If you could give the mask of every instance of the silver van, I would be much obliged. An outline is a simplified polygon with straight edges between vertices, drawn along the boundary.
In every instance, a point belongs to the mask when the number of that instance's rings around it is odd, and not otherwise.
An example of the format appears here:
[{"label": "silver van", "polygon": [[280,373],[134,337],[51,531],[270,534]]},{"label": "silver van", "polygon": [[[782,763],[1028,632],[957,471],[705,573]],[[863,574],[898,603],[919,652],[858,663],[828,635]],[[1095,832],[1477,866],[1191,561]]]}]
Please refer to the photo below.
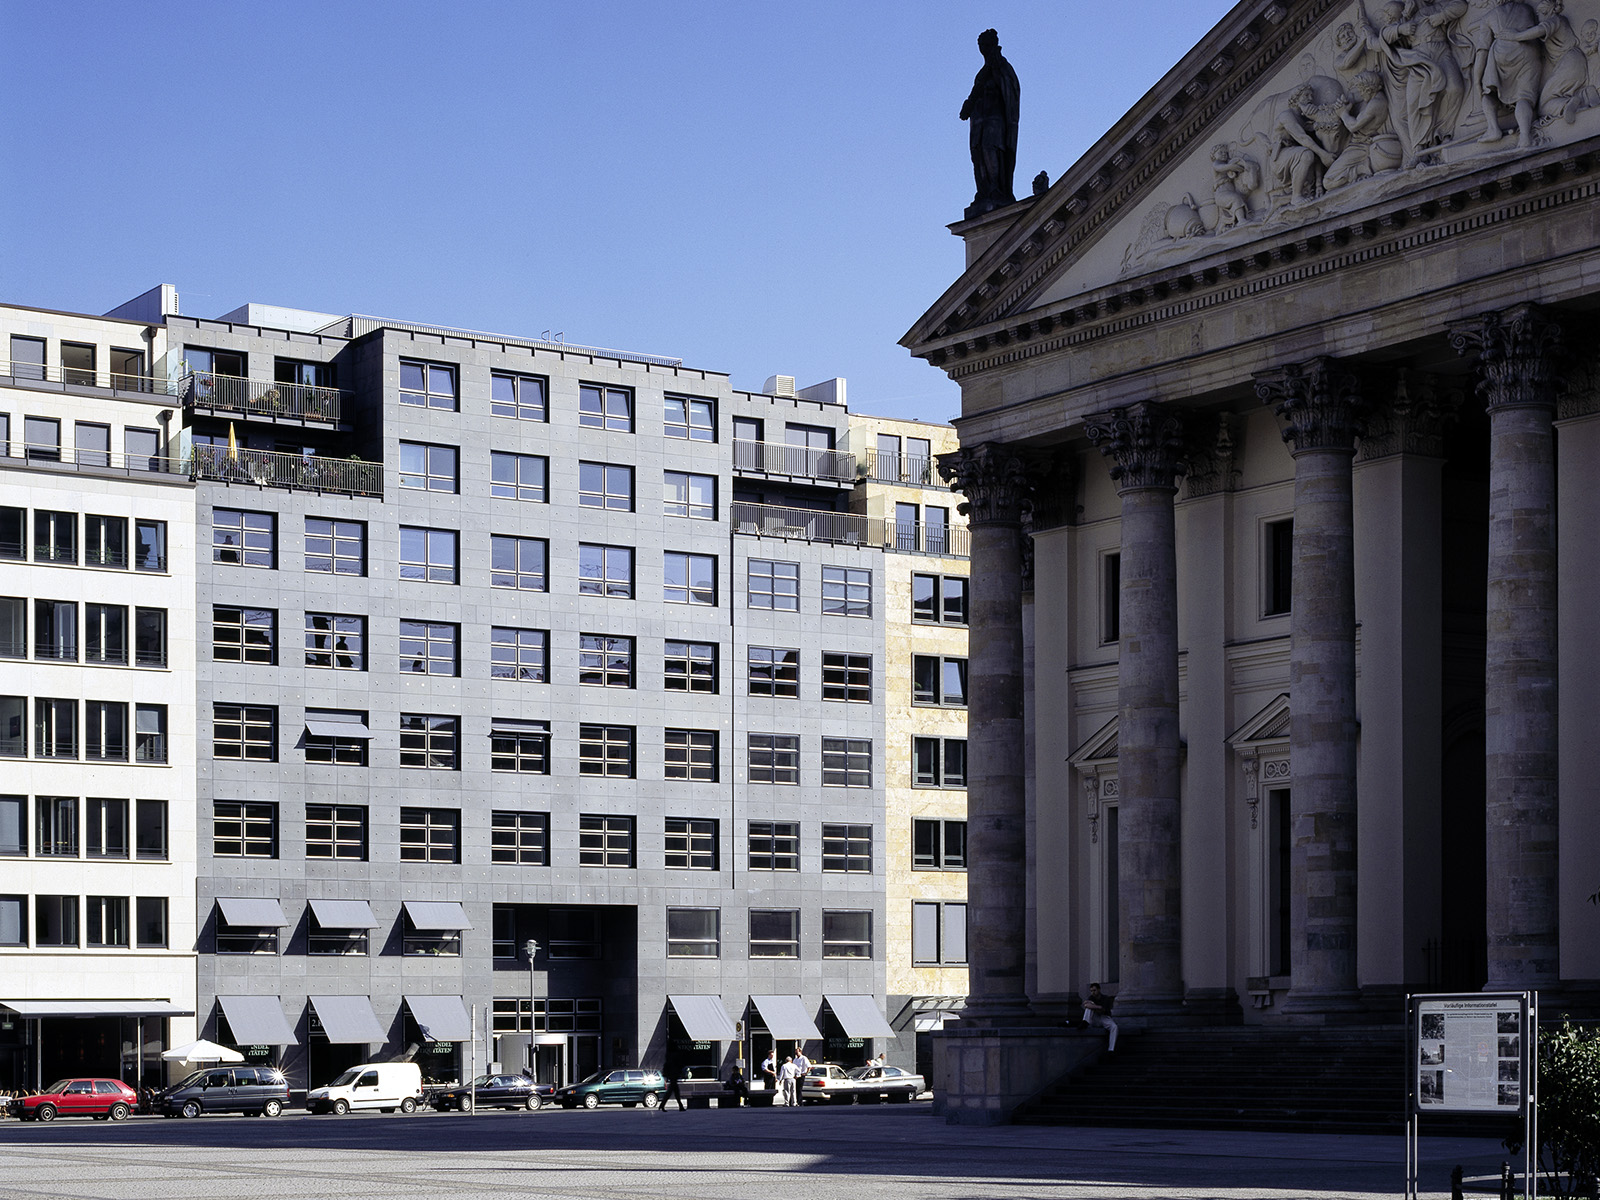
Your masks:
[{"label": "silver van", "polygon": [[166,1089],[156,1098],[155,1107],[166,1116],[196,1117],[204,1113],[237,1112],[276,1118],[290,1099],[290,1087],[284,1074],[278,1067],[211,1067],[195,1072],[181,1082]]}]

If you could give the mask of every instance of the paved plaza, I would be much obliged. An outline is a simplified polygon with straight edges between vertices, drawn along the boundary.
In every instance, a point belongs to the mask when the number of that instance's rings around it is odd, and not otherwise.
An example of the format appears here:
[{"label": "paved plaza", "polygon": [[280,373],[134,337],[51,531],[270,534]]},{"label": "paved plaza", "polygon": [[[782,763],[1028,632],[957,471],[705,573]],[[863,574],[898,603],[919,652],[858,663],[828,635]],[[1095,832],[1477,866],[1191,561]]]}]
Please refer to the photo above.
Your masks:
[{"label": "paved plaza", "polygon": [[[136,1118],[121,1125],[63,1120],[49,1126],[0,1121],[0,1199],[163,1200],[361,1198],[595,1197],[751,1200],[897,1197],[901,1200],[1023,1200],[1064,1197],[1256,1198],[1393,1197],[1403,1194],[1403,1140],[1396,1137],[1010,1127],[991,1129],[947,1126],[924,1105],[837,1110],[547,1111],[534,1114],[378,1116],[207,1117],[192,1121]],[[1495,1174],[1504,1152],[1492,1140],[1439,1138],[1424,1140],[1424,1194],[1447,1197],[1450,1166],[1461,1162],[1469,1177]]]}]

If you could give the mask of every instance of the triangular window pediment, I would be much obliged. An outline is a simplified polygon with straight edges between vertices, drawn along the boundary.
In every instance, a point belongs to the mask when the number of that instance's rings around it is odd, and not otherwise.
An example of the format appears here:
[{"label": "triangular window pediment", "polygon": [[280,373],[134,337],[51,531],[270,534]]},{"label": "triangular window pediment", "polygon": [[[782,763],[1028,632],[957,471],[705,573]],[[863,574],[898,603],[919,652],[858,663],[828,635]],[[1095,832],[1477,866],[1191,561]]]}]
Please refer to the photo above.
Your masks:
[{"label": "triangular window pediment", "polygon": [[1094,773],[1097,767],[1115,762],[1118,755],[1118,731],[1119,717],[1113,717],[1069,755],[1067,761],[1070,766],[1082,772]]},{"label": "triangular window pediment", "polygon": [[1287,746],[1291,731],[1289,693],[1280,693],[1246,721],[1226,739],[1228,745],[1236,751],[1250,751],[1263,749],[1272,746]]}]

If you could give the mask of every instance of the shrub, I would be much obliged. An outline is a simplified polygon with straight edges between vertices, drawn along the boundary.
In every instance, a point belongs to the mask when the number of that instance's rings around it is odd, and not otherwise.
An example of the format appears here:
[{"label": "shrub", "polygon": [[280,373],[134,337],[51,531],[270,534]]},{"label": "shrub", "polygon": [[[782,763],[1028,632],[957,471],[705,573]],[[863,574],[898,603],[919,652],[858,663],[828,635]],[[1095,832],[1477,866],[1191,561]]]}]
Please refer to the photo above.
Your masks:
[{"label": "shrub", "polygon": [[1541,1031],[1538,1044],[1538,1106],[1539,1168],[1546,1176],[1551,1194],[1567,1196],[1589,1195],[1594,1176],[1600,1172],[1600,1028],[1585,1028],[1564,1020],[1560,1027]]}]

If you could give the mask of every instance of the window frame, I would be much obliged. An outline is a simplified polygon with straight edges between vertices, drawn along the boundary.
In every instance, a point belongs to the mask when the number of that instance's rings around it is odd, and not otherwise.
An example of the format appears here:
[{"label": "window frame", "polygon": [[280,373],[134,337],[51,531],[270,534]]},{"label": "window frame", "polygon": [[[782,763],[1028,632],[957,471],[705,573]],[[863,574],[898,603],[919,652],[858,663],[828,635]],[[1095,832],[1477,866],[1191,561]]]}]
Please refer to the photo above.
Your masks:
[{"label": "window frame", "polygon": [[522,683],[549,683],[550,634],[548,630],[514,626],[491,626],[489,678]]},{"label": "window frame", "polygon": [[873,606],[871,569],[824,564],[821,569],[821,611],[824,616],[871,619]]},{"label": "window frame", "polygon": [[581,459],[578,465],[578,506],[610,511],[631,512],[635,511],[635,470],[633,466]]},{"label": "window frame", "polygon": [[718,731],[713,729],[668,728],[663,730],[663,779],[695,783],[715,783],[719,781],[719,744]]},{"label": "window frame", "polygon": [[367,805],[324,803],[307,803],[305,811],[305,833],[304,854],[307,859],[366,862],[369,854],[369,810]]},{"label": "window frame", "polygon": [[[490,411],[492,416],[510,419],[525,420],[547,423],[549,418],[548,381],[546,377],[523,373],[505,372],[491,372],[491,390]],[[528,404],[524,398],[525,385],[537,385],[538,397],[536,404]],[[503,398],[498,395],[498,385],[504,382],[510,385],[511,396]]]},{"label": "window frame", "polygon": [[[663,603],[702,607],[718,607],[720,586],[718,556],[684,551],[663,551]],[[703,581],[708,571],[709,588]]]},{"label": "window frame", "polygon": [[490,770],[496,772],[518,774],[550,775],[552,752],[550,722],[502,719],[491,721],[490,742]]},{"label": "window frame", "polygon": [[212,634],[212,658],[214,662],[276,666],[278,658],[278,610],[237,605],[213,605]]},{"label": "window frame", "polygon": [[[399,358],[398,403],[405,406],[447,411],[459,411],[459,369],[457,365],[417,359]],[[421,370],[421,387],[407,387],[407,367]],[[449,391],[435,390],[433,377],[436,372],[448,379]],[[447,399],[448,403],[436,402]]]},{"label": "window frame", "polygon": [[825,701],[845,703],[872,703],[873,656],[869,654],[856,654],[840,651],[823,651],[821,655],[821,698]]},{"label": "window frame", "polygon": [[399,489],[458,495],[460,482],[460,447],[445,444],[399,440],[396,475]]},{"label": "window frame", "polygon": [[[212,506],[212,563],[255,569],[277,570],[278,548],[277,513]],[[237,532],[237,543],[221,540],[221,535]],[[225,517],[238,517],[237,523],[219,520]]]},{"label": "window frame", "polygon": [[[668,906],[665,915],[666,939],[666,958],[720,959],[720,909],[714,907],[694,906]],[[684,919],[692,915],[700,921],[700,928],[690,929]],[[674,918],[679,920],[678,929],[674,929]],[[705,927],[708,923],[710,928],[709,935]]]},{"label": "window frame", "polygon": [[551,816],[550,812],[516,810],[494,810],[491,814],[491,863],[501,865],[534,866],[550,866],[550,848]]},{"label": "window frame", "polygon": [[869,823],[824,822],[821,827],[821,871],[826,874],[873,874],[874,827]]},{"label": "window frame", "polygon": [[747,646],[747,694],[753,696],[765,696],[776,699],[798,699],[800,694],[800,650],[796,648],[757,646]]},{"label": "window frame", "polygon": [[[912,739],[911,770],[911,786],[920,789],[932,789],[965,790],[967,786],[967,738],[915,735]],[[952,748],[960,745],[960,769],[958,782],[951,782],[950,759]],[[931,747],[933,767],[932,772],[925,772],[921,766],[925,746]]]},{"label": "window frame", "polygon": [[[752,908],[748,911],[748,957],[752,959],[797,959],[801,957],[802,922],[800,909],[784,909]],[[758,918],[786,917],[789,925],[788,937],[758,936]],[[758,948],[769,949],[775,952],[758,952]],[[764,930],[763,935],[772,931]]]},{"label": "window frame", "polygon": [[407,805],[400,808],[398,854],[399,862],[459,864],[462,859],[462,811],[458,808]]},{"label": "window frame", "polygon": [[[582,427],[596,428],[612,432],[633,433],[635,428],[635,393],[633,388],[605,384],[579,381],[578,424]],[[613,407],[613,401],[618,402],[618,408]]]},{"label": "window frame", "polygon": [[[279,762],[279,709],[275,706],[217,703],[213,702],[212,758],[244,762]],[[238,726],[239,737],[223,737],[220,732],[224,726]],[[238,753],[222,753],[222,747],[237,745]],[[265,738],[250,735],[263,729],[267,731]]]},{"label": "window frame", "polygon": [[[367,522],[355,520],[306,516],[305,521],[303,563],[305,572],[362,577],[367,574]],[[314,523],[327,528],[314,528]],[[354,542],[354,553],[349,551]]]},{"label": "window frame", "polygon": [[[579,775],[606,778],[635,778],[637,773],[637,727],[596,723],[583,723],[579,726],[578,749]],[[625,756],[613,753],[614,748],[626,750]]]},{"label": "window frame", "polygon": [[[798,821],[749,820],[747,824],[747,869],[753,871],[798,872],[801,868],[801,827]],[[765,866],[757,860],[766,860]]]},{"label": "window frame", "polygon": [[[714,399],[669,393],[664,396],[664,437],[677,440],[717,442],[717,405]],[[705,421],[695,421],[696,411],[704,412]],[[674,408],[675,404],[681,413],[681,419],[675,420]]]},{"label": "window frame", "polygon": [[490,493],[492,497],[528,503],[549,503],[549,460],[547,456],[507,451],[490,451]]},{"label": "window frame", "polygon": [[[361,614],[339,613],[307,610],[304,615],[305,633],[304,666],[309,669],[362,672],[366,670],[367,617]],[[328,629],[312,629],[313,618],[330,618],[330,624]],[[342,622],[355,622],[355,631],[339,628]],[[313,639],[327,640],[326,650],[313,645]],[[340,658],[350,658],[351,665],[341,665]],[[313,657],[329,659],[326,663],[312,661]],[[356,648],[351,650],[352,639]]]},{"label": "window frame", "polygon": [[[274,860],[279,857],[279,806],[276,802],[214,799],[211,812],[212,857]],[[231,837],[220,831],[224,821],[237,826]],[[238,849],[224,849],[225,846],[237,845]]]},{"label": "window frame", "polygon": [[664,817],[664,850],[663,865],[666,870],[715,871],[720,870],[720,840],[718,819],[711,818],[676,817]]},{"label": "window frame", "polygon": [[873,739],[829,737],[825,736],[821,740],[821,783],[822,787],[869,788],[873,787]]},{"label": "window frame", "polygon": [[719,694],[719,666],[720,648],[718,643],[668,639],[664,641],[663,664],[663,691],[695,694]]},{"label": "window frame", "polygon": [[[633,600],[635,595],[635,551],[633,547],[612,544],[580,542],[578,549],[578,594],[598,596],[602,598]],[[625,574],[613,575],[614,568],[620,570],[625,563]]]},{"label": "window frame", "polygon": [[[969,694],[969,658],[963,655],[938,655],[916,654],[912,656],[912,705],[922,707],[967,708]],[[961,686],[957,699],[951,699],[953,693],[947,689],[951,669],[956,671]],[[931,669],[934,686],[930,688],[922,676]]]},{"label": "window frame", "polygon": [[[963,872],[967,870],[967,820],[952,818],[912,818],[911,863],[913,870],[952,872]],[[959,851],[952,853],[951,844],[959,844]]]},{"label": "window frame", "polygon": [[[510,590],[522,590],[547,593],[549,585],[549,552],[547,539],[498,534],[491,534],[490,586]],[[529,547],[535,548],[540,560],[537,571],[526,570],[523,563],[524,551]],[[499,562],[508,550],[514,562],[509,571]],[[523,584],[524,579],[535,581],[527,586]]]},{"label": "window frame", "polygon": [[[913,623],[967,627],[969,623],[970,602],[969,589],[970,577],[937,573],[917,572],[912,574],[912,608],[911,619]],[[917,594],[920,581],[928,581],[932,585],[928,603],[922,607]],[[960,584],[960,595],[958,604],[954,606],[959,615],[952,615],[952,598],[948,595],[951,584]]]},{"label": "window frame", "polygon": [[637,642],[635,637],[585,632],[579,634],[578,685],[586,687],[632,689],[636,688],[637,670]]},{"label": "window frame", "polygon": [[400,675],[421,674],[431,677],[459,678],[461,663],[461,627],[458,623],[402,619],[398,623],[398,657],[396,669]]},{"label": "window frame", "polygon": [[399,765],[402,769],[456,771],[461,766],[460,720],[459,716],[401,712],[400,717]]},{"label": "window frame", "polygon": [[636,865],[637,818],[630,814],[611,814],[579,813],[579,866],[606,869],[634,869]]},{"label": "window frame", "polygon": [[[665,516],[696,520],[715,521],[719,520],[718,501],[718,476],[691,472],[667,470],[663,472],[663,512]],[[709,501],[695,499],[697,489],[704,495],[709,492]]]},{"label": "window frame", "polygon": [[[399,537],[398,573],[400,581],[454,585],[459,583],[460,567],[460,531],[420,526],[400,525],[398,529]],[[436,558],[448,546],[448,564],[443,557]],[[409,551],[407,547],[408,535],[413,544]],[[415,555],[420,551],[420,557],[407,557],[408,552]],[[415,544],[420,534],[421,545]]]},{"label": "window frame", "polygon": [[[822,958],[843,958],[871,961],[874,957],[874,934],[871,910],[826,910],[822,910]],[[860,931],[841,928],[843,918],[859,918],[865,926],[865,937],[860,937]],[[854,952],[852,948],[863,948],[865,953]],[[843,934],[853,934],[856,936],[839,936]]]},{"label": "window frame", "polygon": [[[747,732],[747,782],[751,784],[769,784],[777,786],[798,786],[801,780],[799,735]],[[766,758],[764,763],[758,762],[758,754]]]},{"label": "window frame", "polygon": [[[747,608],[778,612],[800,612],[800,564],[781,560],[752,559],[747,560]],[[792,589],[779,587],[780,575],[785,582],[792,580]]]}]

